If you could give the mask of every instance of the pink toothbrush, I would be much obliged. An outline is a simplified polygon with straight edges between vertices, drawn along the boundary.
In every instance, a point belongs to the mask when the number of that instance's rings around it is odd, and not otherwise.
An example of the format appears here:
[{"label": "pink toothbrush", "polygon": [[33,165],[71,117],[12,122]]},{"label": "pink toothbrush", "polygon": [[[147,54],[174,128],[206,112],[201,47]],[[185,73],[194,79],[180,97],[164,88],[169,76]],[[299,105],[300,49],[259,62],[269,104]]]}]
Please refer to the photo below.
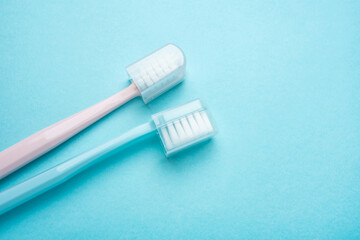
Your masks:
[{"label": "pink toothbrush", "polygon": [[129,87],[102,101],[84,110],[54,124],[38,132],[6,149],[0,153],[0,179],[28,163],[52,149],[87,127],[101,118],[132,99],[136,97],[141,96],[144,102],[147,103],[171,88],[182,81],[185,70],[185,59],[182,51],[177,47],[171,44],[167,45],[126,68],[132,82]]}]

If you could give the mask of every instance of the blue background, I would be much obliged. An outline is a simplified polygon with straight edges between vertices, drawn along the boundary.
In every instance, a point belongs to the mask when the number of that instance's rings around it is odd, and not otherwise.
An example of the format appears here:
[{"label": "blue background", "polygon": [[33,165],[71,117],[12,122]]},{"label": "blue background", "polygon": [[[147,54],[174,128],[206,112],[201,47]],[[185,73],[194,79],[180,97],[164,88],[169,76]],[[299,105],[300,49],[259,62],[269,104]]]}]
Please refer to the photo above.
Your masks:
[{"label": "blue background", "polygon": [[0,191],[7,188],[112,138],[135,126],[149,120],[151,114],[199,98],[207,102],[218,125],[219,134],[211,141],[168,160],[164,157],[158,138],[150,138],[112,156],[57,188],[0,217],[0,239],[279,239],[360,239],[360,1],[322,1],[126,1],[1,1],[0,7],[0,151],[43,128],[86,108],[115,93],[128,85],[126,66],[167,43],[175,43],[183,49],[187,58],[187,75],[184,83],[147,105],[139,98],[125,105],[64,144],[8,177],[0,181]]}]

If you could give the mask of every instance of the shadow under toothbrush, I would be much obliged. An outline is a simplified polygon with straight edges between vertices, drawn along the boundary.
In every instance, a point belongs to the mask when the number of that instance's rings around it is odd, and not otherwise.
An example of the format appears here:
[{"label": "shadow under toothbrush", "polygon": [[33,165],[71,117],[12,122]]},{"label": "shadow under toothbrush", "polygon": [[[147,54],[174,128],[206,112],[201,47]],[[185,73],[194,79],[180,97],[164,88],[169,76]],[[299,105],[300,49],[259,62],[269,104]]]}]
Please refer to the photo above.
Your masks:
[{"label": "shadow under toothbrush", "polygon": [[[174,99],[180,99],[181,101],[179,104],[184,101],[184,97],[187,91],[184,87],[188,81],[186,75],[183,79],[183,81],[174,86],[173,89],[172,89],[161,94],[161,97],[158,97],[145,104],[145,107],[150,108],[157,108],[152,111],[152,113],[155,113],[172,106],[164,106],[164,102],[165,103],[171,102],[172,104],[170,105],[175,106],[178,104],[176,100],[175,102]],[[178,89],[178,86],[182,86],[180,87]],[[176,90],[176,91],[173,90],[177,89]]]},{"label": "shadow under toothbrush", "polygon": [[170,157],[164,161],[161,160],[160,163],[161,168],[165,168],[164,172],[165,171],[178,171],[176,172],[187,171],[190,167],[194,167],[197,165],[202,164],[208,159],[208,155],[213,153],[215,143],[214,139],[211,138],[181,151]]}]

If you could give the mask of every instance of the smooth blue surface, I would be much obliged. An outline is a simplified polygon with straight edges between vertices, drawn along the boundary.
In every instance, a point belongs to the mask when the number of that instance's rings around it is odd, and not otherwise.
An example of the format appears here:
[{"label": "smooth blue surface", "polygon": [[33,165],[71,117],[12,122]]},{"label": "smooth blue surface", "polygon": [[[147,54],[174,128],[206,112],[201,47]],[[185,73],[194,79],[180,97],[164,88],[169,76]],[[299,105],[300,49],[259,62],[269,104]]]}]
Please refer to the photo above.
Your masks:
[{"label": "smooth blue surface", "polygon": [[136,99],[113,113],[53,151],[0,182],[1,191],[86,150],[110,139],[150,119],[151,114],[196,98],[204,99],[211,109],[219,129],[219,134],[211,141],[169,160],[165,159],[158,139],[150,138],[114,155],[59,187],[0,217],[0,239],[273,239],[360,239],[360,1],[191,1],[185,2],[137,1],[1,1],[0,7],[0,151],[35,132],[91,105],[128,85],[125,66],[169,42],[179,45],[187,55],[187,80],[175,89],[147,105]]},{"label": "smooth blue surface", "polygon": [[93,165],[99,162],[103,159],[114,153],[114,151],[119,151],[127,147],[131,142],[147,136],[149,134],[156,135],[156,127],[152,122],[148,122],[132,129],[109,141],[88,150],[53,167],[22,182],[1,192],[0,193],[0,215],[5,213],[26,202],[52,189],[84,171]]}]

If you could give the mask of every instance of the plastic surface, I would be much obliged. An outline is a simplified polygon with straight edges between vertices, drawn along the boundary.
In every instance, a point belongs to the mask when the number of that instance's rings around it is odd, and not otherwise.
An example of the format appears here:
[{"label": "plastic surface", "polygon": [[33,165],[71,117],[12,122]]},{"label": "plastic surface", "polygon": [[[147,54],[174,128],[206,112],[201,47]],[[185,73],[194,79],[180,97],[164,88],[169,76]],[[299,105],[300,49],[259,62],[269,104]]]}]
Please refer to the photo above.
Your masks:
[{"label": "plastic surface", "polygon": [[142,136],[155,131],[155,128],[152,122],[138,126],[114,139],[92,149],[69,160],[38,175],[0,193],[0,215],[31,199],[64,182],[75,175],[84,170],[96,162],[101,157],[117,148],[126,144]]},{"label": "plastic surface", "polygon": [[149,102],[182,81],[185,71],[185,58],[183,53],[180,48],[172,44],[169,44],[127,67],[126,70],[132,80],[138,88],[145,103]]},{"label": "plastic surface", "polygon": [[206,107],[201,100],[198,99],[193,101],[175,108],[174,108],[152,115],[152,118],[155,124],[163,144],[166,156],[169,156],[195,144],[208,139],[216,133],[214,123]]},{"label": "plastic surface", "polygon": [[36,133],[8,148],[1,152],[0,153],[0,179],[49,151],[87,127],[130,100],[139,95],[138,89],[132,83],[129,87],[98,103],[80,112],[54,124]]}]

